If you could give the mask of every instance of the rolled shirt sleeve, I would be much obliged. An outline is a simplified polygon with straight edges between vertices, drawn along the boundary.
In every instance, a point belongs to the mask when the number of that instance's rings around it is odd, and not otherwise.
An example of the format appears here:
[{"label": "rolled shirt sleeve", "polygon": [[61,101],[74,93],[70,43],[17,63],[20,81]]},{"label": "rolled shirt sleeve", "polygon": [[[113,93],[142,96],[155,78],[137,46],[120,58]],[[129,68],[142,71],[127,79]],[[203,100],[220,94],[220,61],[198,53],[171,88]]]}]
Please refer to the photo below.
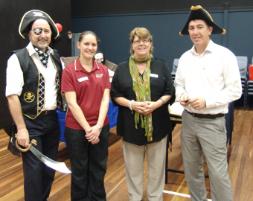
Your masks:
[{"label": "rolled shirt sleeve", "polygon": [[18,59],[16,55],[14,54],[8,59],[7,63],[6,76],[6,87],[5,96],[16,95],[20,96],[20,95],[22,92],[22,90],[24,83],[23,73]]}]

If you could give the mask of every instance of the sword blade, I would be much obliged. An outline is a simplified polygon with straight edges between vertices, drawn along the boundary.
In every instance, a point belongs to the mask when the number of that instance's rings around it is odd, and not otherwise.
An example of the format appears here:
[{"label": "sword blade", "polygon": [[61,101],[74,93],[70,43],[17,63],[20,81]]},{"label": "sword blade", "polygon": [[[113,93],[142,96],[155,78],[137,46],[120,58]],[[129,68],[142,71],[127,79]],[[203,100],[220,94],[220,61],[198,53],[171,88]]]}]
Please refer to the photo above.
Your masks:
[{"label": "sword blade", "polygon": [[37,149],[32,145],[31,144],[30,150],[39,160],[47,166],[53,169],[62,173],[68,174],[72,173],[71,172],[64,162],[59,162],[52,159],[48,157],[43,154]]}]

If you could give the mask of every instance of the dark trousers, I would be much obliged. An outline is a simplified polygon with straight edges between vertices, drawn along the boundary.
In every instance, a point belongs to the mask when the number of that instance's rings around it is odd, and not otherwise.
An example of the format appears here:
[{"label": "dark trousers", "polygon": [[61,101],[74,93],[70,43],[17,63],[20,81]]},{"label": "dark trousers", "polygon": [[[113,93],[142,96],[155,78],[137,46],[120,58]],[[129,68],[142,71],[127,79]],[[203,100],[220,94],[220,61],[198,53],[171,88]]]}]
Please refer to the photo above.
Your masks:
[{"label": "dark trousers", "polygon": [[93,145],[86,140],[84,131],[76,130],[68,128],[65,129],[65,137],[70,158],[72,174],[71,175],[71,201],[106,201],[106,195],[104,185],[104,178],[106,171],[106,167],[108,155],[108,144],[109,124],[102,129],[100,136],[100,143]]},{"label": "dark trousers", "polygon": [[[25,201],[46,201],[49,195],[54,178],[55,171],[50,168],[46,166],[39,160],[29,151],[22,154],[23,164],[24,181]],[[37,145],[34,145],[37,149],[50,158],[55,160],[57,155],[58,150],[59,138],[58,125],[57,121],[56,114],[51,114],[39,116],[36,120],[25,119],[26,125],[28,129],[30,137],[30,140],[34,139],[37,141]]]}]

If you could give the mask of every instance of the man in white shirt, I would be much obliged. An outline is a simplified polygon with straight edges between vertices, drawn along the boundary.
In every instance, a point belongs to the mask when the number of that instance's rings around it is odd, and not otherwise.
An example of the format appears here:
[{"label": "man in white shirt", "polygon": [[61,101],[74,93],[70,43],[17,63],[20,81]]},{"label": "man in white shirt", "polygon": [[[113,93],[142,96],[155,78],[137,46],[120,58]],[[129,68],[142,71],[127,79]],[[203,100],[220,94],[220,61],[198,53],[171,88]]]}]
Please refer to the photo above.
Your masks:
[{"label": "man in white shirt", "polygon": [[192,201],[203,201],[207,200],[207,195],[205,185],[203,166],[204,157],[208,166],[208,171],[211,187],[211,196],[213,201],[232,201],[232,191],[231,184],[228,173],[226,139],[225,119],[224,115],[228,112],[228,104],[233,101],[240,98],[242,91],[239,69],[235,55],[231,51],[226,48],[214,43],[211,39],[211,34],[225,34],[225,30],[216,25],[211,16],[202,6],[192,6],[190,14],[186,24],[180,33],[182,35],[189,35],[194,47],[187,51],[180,57],[175,79],[176,93],[176,98],[185,109],[182,115],[182,133],[181,138],[184,167],[186,180],[190,190]]},{"label": "man in white shirt", "polygon": [[[59,141],[58,123],[56,113],[56,108],[61,105],[60,82],[62,68],[59,56],[54,50],[49,47],[51,41],[55,39],[60,35],[54,22],[48,14],[39,10],[30,10],[23,15],[19,27],[19,33],[21,37],[29,39],[29,43],[25,48],[18,50],[9,58],[7,63],[6,84],[6,95],[8,102],[10,112],[16,128],[16,139],[19,145],[24,147],[28,147],[31,140],[35,139],[37,143],[35,147],[48,157],[55,159],[57,154]],[[54,177],[54,171],[50,169],[43,164],[29,151],[22,154],[24,178],[25,201],[44,201],[48,198]]]}]

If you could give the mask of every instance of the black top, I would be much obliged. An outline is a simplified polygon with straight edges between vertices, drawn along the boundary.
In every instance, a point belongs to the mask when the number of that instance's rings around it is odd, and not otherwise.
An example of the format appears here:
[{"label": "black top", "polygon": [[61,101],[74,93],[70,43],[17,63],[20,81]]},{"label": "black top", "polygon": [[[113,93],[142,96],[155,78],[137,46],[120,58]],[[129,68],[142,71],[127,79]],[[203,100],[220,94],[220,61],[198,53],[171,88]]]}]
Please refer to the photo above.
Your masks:
[{"label": "black top", "polygon": [[[169,95],[174,96],[175,90],[172,81],[171,76],[168,69],[162,61],[157,59],[152,59],[150,66],[151,72],[150,76],[151,94],[151,101],[157,101],[162,95]],[[143,128],[135,129],[134,118],[134,113],[129,108],[118,105],[119,106],[119,110],[117,122],[117,134],[123,137],[123,139],[127,142],[139,145],[143,145],[148,143],[146,138],[145,133]],[[112,81],[111,90],[111,94],[112,100],[117,97],[124,97],[130,100],[136,100],[135,94],[133,90],[132,80],[129,69],[128,60],[118,65],[116,70]],[[153,130],[153,142],[159,141],[167,135],[171,133],[171,124],[168,111],[168,103],[167,103],[157,109],[152,113]]]}]

